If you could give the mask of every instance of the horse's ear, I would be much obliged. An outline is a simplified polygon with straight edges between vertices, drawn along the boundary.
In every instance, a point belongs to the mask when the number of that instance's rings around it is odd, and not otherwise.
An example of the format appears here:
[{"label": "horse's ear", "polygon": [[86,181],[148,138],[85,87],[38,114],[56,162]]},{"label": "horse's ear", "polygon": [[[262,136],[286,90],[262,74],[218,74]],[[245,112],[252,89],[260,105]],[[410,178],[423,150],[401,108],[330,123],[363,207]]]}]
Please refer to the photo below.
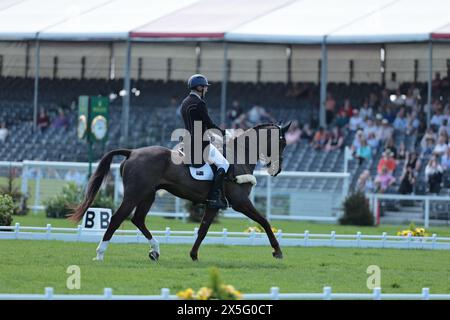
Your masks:
[{"label": "horse's ear", "polygon": [[290,121],[287,125],[282,127],[281,129],[281,133],[284,135],[288,130],[291,125],[292,122]]}]

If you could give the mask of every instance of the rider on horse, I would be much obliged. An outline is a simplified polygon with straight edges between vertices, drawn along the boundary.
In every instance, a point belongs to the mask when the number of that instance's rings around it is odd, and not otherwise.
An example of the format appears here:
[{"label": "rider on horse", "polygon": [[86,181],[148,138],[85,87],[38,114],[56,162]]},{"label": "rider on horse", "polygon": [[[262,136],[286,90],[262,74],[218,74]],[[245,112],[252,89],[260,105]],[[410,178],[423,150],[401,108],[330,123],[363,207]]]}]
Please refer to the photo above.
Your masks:
[{"label": "rider on horse", "polygon": [[207,204],[208,208],[225,209],[228,205],[223,193],[223,181],[230,165],[226,159],[214,145],[208,141],[203,141],[204,132],[210,129],[214,129],[219,130],[225,137],[225,131],[215,125],[209,116],[204,98],[206,94],[209,85],[207,78],[200,74],[195,74],[190,77],[188,81],[188,89],[191,90],[189,94],[183,101],[181,105],[181,112],[184,122],[186,130],[190,132],[191,160],[190,164],[193,164],[195,144],[198,139],[194,139],[194,122],[198,121],[201,122],[202,145],[201,146],[202,156],[205,149],[208,148],[208,160],[214,163],[217,168],[214,177],[213,185],[208,195]]}]

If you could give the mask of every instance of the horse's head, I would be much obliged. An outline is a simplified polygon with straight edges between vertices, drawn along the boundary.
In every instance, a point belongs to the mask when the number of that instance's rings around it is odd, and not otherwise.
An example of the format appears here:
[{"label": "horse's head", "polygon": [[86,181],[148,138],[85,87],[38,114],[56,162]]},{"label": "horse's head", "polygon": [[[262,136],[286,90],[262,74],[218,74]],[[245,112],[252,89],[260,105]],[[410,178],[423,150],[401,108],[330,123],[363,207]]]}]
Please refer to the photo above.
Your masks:
[{"label": "horse's head", "polygon": [[[291,125],[291,121],[287,125],[283,126],[276,125],[272,125],[273,128],[267,127],[268,131],[268,142],[267,151],[270,155],[260,151],[259,159],[263,161],[267,170],[270,175],[275,177],[280,173],[282,169],[283,155],[284,150],[286,146],[286,142],[285,135]],[[277,152],[273,152],[272,148],[277,148]],[[275,136],[272,135],[275,134]]]}]

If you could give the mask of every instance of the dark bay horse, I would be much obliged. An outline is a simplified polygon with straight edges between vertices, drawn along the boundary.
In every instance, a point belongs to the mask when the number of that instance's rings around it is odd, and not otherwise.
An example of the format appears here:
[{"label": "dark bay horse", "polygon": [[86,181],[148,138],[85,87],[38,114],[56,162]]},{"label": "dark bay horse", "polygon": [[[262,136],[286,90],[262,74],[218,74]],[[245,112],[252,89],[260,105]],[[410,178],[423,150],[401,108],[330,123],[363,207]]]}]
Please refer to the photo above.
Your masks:
[{"label": "dark bay horse", "polygon": [[[135,210],[134,214],[131,220],[149,241],[151,245],[149,256],[152,260],[159,260],[159,245],[145,225],[145,219],[155,198],[156,190],[163,189],[178,197],[189,200],[195,203],[205,203],[212,182],[195,180],[190,175],[187,165],[174,163],[172,156],[178,151],[159,146],[153,146],[131,150],[119,149],[108,152],[100,161],[96,170],[89,181],[85,198],[68,218],[73,221],[80,221],[87,210],[93,202],[105,177],[109,171],[112,160],[115,155],[121,155],[126,157],[120,166],[124,189],[123,201],[111,219],[111,221],[97,250],[97,260],[101,260],[109,242],[114,233],[124,220]],[[234,162],[228,171],[227,178],[224,183],[224,194],[232,208],[260,224],[265,231],[274,250],[273,256],[280,259],[283,257],[282,252],[269,223],[255,208],[249,198],[250,190],[254,186],[250,183],[237,184],[235,177],[241,175],[251,175],[255,169],[256,163],[249,163],[245,162],[241,164]],[[253,127],[254,132],[265,128],[267,132],[275,132],[278,140],[278,159],[273,159],[265,163],[270,175],[275,176],[281,171],[282,159],[282,153],[286,145],[284,136],[291,123],[283,127],[273,124],[264,124]],[[206,208],[198,232],[197,238],[190,252],[190,256],[194,261],[198,259],[198,250],[207,232],[212,221],[217,214],[219,210]],[[257,160],[264,160],[270,157],[257,148]],[[250,134],[251,129],[244,132],[240,137],[245,137]],[[245,150],[248,155],[250,147],[245,143]],[[226,145],[232,147],[233,143]]]}]

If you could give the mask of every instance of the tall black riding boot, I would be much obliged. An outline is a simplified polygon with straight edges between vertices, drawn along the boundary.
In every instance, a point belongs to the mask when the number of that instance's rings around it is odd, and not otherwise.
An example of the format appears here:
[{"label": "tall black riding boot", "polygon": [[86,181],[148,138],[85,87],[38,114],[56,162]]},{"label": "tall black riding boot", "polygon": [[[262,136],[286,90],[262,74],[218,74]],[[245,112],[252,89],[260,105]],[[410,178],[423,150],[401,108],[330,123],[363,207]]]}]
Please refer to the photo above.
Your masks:
[{"label": "tall black riding boot", "polygon": [[223,182],[225,175],[226,174],[224,169],[223,168],[219,168],[216,173],[214,179],[212,188],[208,196],[207,203],[207,207],[209,208],[220,209],[225,209],[228,207],[228,203],[223,195]]}]

